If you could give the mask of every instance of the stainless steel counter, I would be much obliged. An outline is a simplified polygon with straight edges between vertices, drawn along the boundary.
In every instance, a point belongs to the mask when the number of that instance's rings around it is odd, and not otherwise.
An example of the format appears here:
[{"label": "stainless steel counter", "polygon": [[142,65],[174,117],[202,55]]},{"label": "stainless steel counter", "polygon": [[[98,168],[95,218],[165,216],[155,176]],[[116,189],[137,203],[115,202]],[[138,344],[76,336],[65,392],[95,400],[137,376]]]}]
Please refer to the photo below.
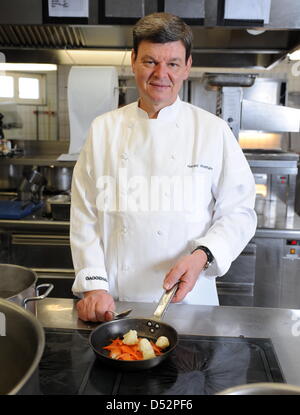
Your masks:
[{"label": "stainless steel counter", "polygon": [[31,165],[40,166],[48,166],[69,167],[73,167],[77,163],[74,161],[57,161],[59,154],[55,155],[46,155],[48,156],[38,155],[26,156],[7,158],[1,158],[1,165],[6,165],[13,164],[11,165],[33,166]]},{"label": "stainless steel counter", "polygon": [[[299,357],[300,343],[300,310],[264,308],[246,307],[234,307],[196,306],[180,304],[171,304],[165,316],[164,321],[174,326],[180,334],[186,334],[216,336],[239,336],[263,338],[270,338],[273,343],[279,362],[287,383],[300,386],[300,361]],[[69,299],[48,298],[37,303],[37,316],[44,327],[51,328],[84,329],[90,330],[96,327],[96,323],[87,324],[78,319],[74,301]],[[118,311],[128,308],[133,308],[132,317],[140,317],[151,316],[155,308],[155,304],[143,303],[117,302],[116,306]]]}]

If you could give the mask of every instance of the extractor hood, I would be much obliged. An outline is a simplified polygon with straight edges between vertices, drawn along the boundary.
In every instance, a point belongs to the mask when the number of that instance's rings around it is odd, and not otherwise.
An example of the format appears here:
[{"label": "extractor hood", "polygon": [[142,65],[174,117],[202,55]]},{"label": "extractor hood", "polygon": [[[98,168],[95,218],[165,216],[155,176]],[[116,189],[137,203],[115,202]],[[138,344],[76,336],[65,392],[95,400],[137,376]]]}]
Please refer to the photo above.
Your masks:
[{"label": "extractor hood", "polygon": [[[203,0],[205,7],[205,17],[201,23],[193,22],[192,29],[194,34],[193,55],[193,67],[200,67],[265,68],[269,68],[281,60],[289,53],[300,47],[300,0],[272,0],[270,18],[267,24],[257,27],[251,21],[235,24],[234,22],[220,23],[218,17],[220,0]],[[0,51],[5,54],[7,62],[32,62],[66,64],[82,64],[70,52],[77,50],[93,51],[98,50],[130,50],[132,46],[132,26],[120,24],[96,24],[95,17],[89,19],[89,24],[84,25],[64,24],[37,24],[43,21],[37,12],[33,13],[34,19],[30,20],[27,7],[23,14],[19,9],[17,18],[13,18],[12,13],[5,18],[5,10],[1,4],[7,2],[2,0],[0,6]],[[87,57],[86,64],[95,64]],[[19,2],[17,0],[11,0],[6,4]],[[19,3],[27,6],[27,1]],[[30,0],[31,3],[38,4],[34,0]],[[239,8],[243,2],[237,2]],[[22,15],[25,19],[22,25]],[[91,0],[92,5],[97,3]]]}]

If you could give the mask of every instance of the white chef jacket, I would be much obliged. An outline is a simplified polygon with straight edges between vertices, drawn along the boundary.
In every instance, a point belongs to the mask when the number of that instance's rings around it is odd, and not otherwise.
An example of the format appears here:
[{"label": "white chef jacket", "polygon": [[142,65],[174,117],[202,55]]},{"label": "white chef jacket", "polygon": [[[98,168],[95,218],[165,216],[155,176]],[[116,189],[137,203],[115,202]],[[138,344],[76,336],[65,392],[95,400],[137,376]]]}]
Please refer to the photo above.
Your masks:
[{"label": "white chef jacket", "polygon": [[182,302],[189,304],[219,305],[215,279],[227,272],[233,260],[238,256],[255,233],[256,226],[255,201],[255,185],[252,173],[240,147],[225,121],[206,111],[178,99],[174,103],[160,110],[157,119],[149,119],[147,113],[140,109],[137,102],[101,115],[93,121],[86,141],[73,171],[70,237],[73,262],[76,276],[72,289],[74,294],[80,297],[83,292],[96,289],[107,289],[114,298],[123,301],[157,302],[163,292],[162,284],[166,274],[180,257],[188,254],[200,244],[209,248],[215,259],[212,265],[201,273],[194,288]]}]

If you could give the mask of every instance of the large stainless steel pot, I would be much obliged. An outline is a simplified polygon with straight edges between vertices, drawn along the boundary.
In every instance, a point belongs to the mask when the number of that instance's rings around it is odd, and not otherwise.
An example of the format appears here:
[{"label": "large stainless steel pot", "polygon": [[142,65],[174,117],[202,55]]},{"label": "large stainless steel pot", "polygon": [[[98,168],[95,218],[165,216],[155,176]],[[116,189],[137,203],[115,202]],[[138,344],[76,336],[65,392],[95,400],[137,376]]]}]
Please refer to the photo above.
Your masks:
[{"label": "large stainless steel pot", "polygon": [[0,395],[7,394],[11,395],[16,394],[28,394],[32,395],[40,393],[39,388],[38,366],[44,350],[45,344],[45,338],[43,329],[40,323],[33,315],[17,305],[4,299],[0,299],[0,391]]},{"label": "large stainless steel pot", "polygon": [[49,191],[59,191],[63,192],[71,190],[71,184],[73,169],[72,167],[48,166],[44,166],[40,168],[40,173],[45,177],[47,181],[46,188]]},{"label": "large stainless steel pot", "polygon": [[216,394],[219,395],[300,395],[300,387],[298,386],[288,384],[280,383],[266,382],[261,383],[254,383],[236,386],[222,391]]},{"label": "large stainless steel pot", "polygon": [[19,165],[7,164],[9,163],[0,165],[0,190],[7,190],[18,189],[23,177],[23,166]]},{"label": "large stainless steel pot", "polygon": [[[0,264],[0,298],[4,298],[21,306],[36,314],[36,301],[44,299],[52,290],[54,286],[49,283],[36,286],[37,276],[35,272],[30,269],[16,265],[6,264]],[[39,293],[42,288],[46,289],[45,293],[41,294]]]}]

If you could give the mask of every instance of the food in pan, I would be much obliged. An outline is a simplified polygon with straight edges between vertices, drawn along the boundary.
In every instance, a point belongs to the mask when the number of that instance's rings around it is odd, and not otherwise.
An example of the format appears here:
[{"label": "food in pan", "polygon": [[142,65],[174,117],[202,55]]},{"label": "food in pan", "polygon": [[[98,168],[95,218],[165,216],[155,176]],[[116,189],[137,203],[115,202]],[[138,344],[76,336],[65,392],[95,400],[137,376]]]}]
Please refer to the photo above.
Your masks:
[{"label": "food in pan", "polygon": [[143,360],[150,359],[155,357],[155,353],[153,348],[149,340],[145,338],[141,338],[139,342],[139,349],[142,353],[143,357]]},{"label": "food in pan", "polygon": [[137,337],[137,330],[131,330],[123,335],[123,340],[119,338],[115,339],[108,345],[102,348],[109,351],[109,357],[114,359],[131,361],[138,360],[144,360],[148,359],[153,358],[162,354],[163,349],[169,346],[169,341],[167,337],[163,336],[159,337],[155,343],[151,340],[145,338]]},{"label": "food in pan", "polygon": [[123,339],[123,343],[127,345],[133,345],[138,343],[137,331],[135,330],[128,330],[130,331],[125,334],[124,333]]},{"label": "food in pan", "polygon": [[170,344],[168,338],[165,336],[160,336],[157,340],[155,344],[157,344],[155,345],[161,349],[164,349],[168,347],[169,347]]}]

